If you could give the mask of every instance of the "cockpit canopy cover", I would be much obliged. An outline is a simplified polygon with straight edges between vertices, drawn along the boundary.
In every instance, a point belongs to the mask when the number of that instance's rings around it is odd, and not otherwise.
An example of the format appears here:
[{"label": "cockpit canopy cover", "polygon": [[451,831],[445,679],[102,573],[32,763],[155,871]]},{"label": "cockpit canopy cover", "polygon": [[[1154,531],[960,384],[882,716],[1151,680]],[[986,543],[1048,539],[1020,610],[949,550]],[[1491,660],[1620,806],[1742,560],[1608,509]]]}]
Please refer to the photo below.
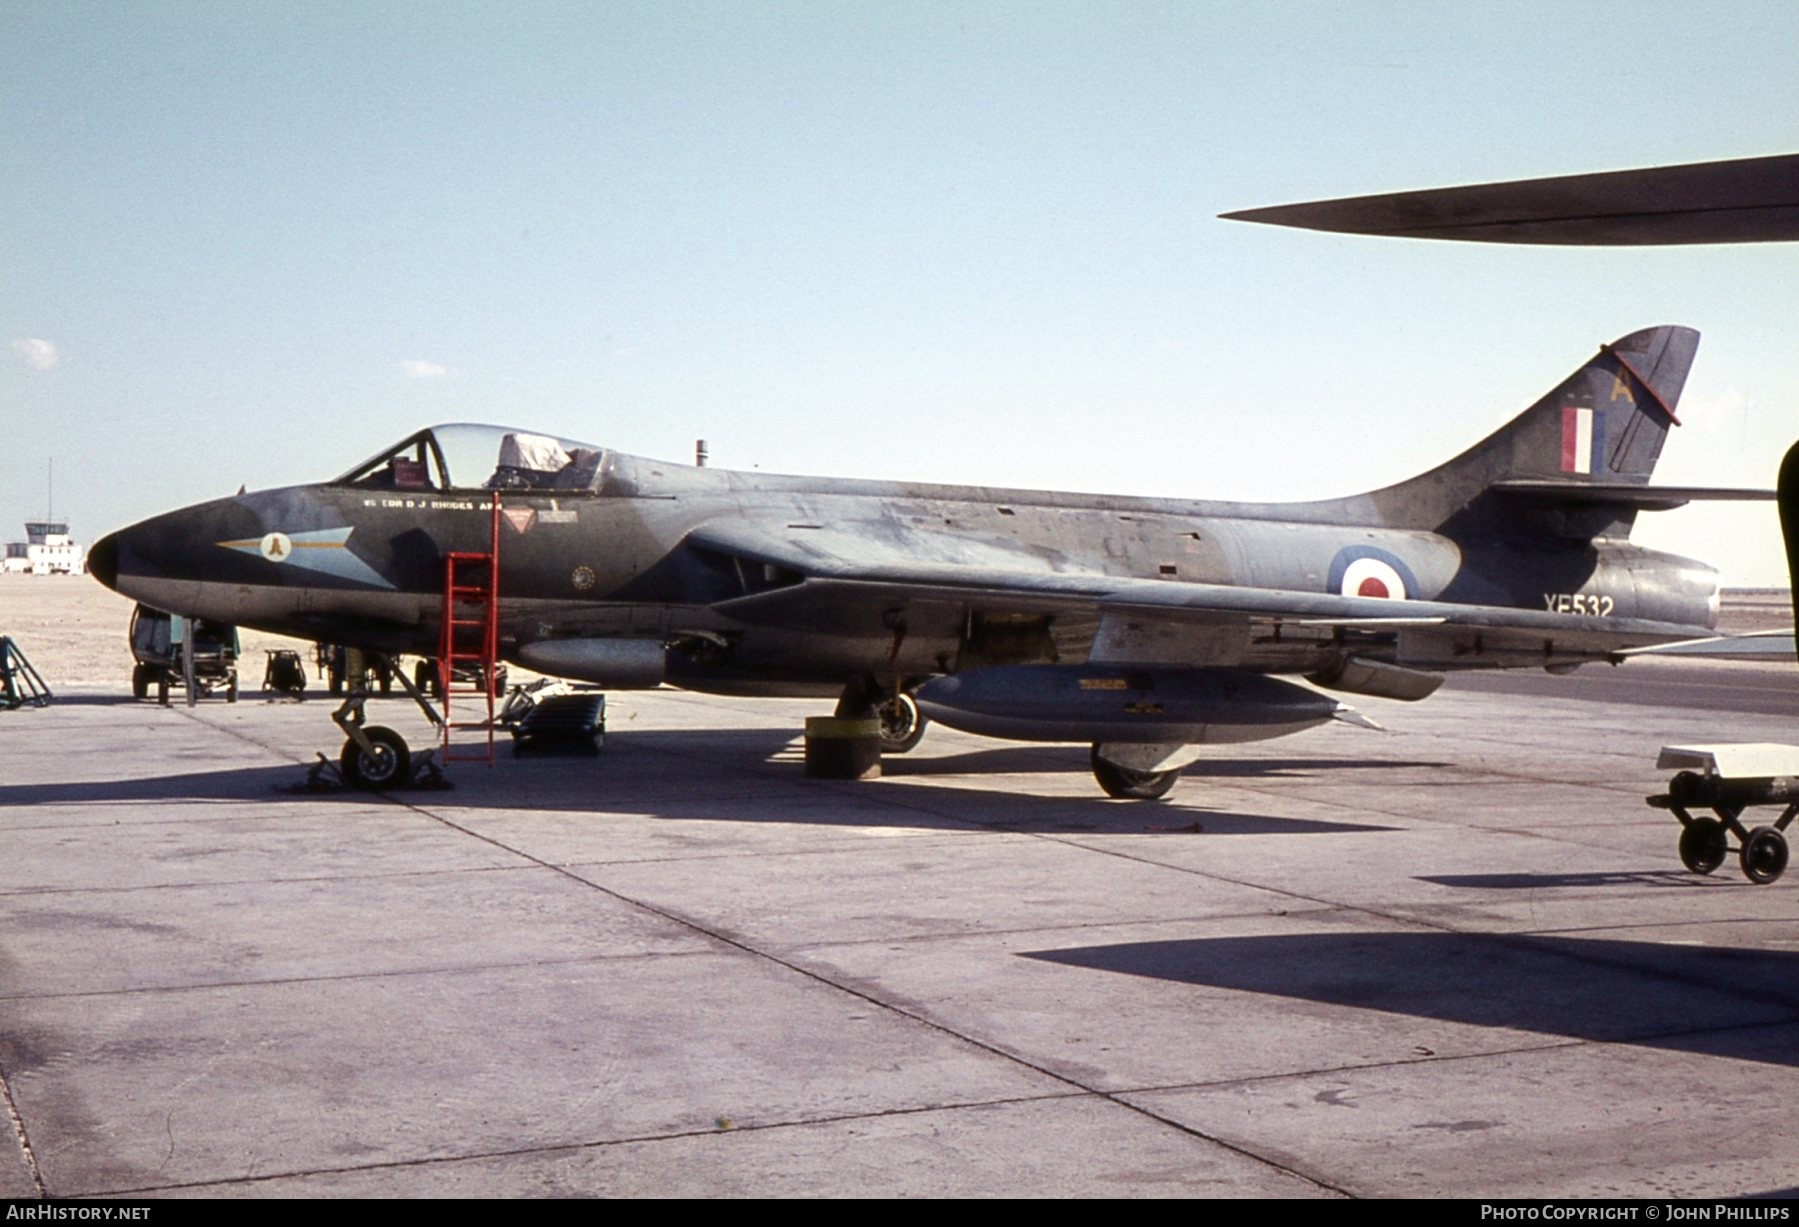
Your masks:
[{"label": "cockpit canopy cover", "polygon": [[506,427],[463,423],[433,427],[415,434],[348,471],[333,482],[367,488],[404,490],[529,489],[572,492],[597,492],[604,465],[605,450],[565,439]]}]

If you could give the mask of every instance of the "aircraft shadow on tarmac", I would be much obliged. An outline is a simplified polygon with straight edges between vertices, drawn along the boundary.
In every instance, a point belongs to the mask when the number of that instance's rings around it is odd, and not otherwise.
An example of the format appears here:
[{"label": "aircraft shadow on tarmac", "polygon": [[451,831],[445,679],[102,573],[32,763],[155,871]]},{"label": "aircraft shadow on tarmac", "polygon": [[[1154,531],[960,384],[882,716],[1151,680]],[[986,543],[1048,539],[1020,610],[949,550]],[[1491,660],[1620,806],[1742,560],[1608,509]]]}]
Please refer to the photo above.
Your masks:
[{"label": "aircraft shadow on tarmac", "polygon": [[1799,953],[1560,937],[1415,932],[1283,935],[1154,942],[1027,952],[1022,956],[1077,967],[1467,1025],[1511,1029],[1592,1041],[1629,1044],[1788,1066],[1799,1065],[1799,1026],[1772,1027],[1799,1022]]},{"label": "aircraft shadow on tarmac", "polygon": [[[299,763],[183,772],[149,777],[0,784],[0,808],[111,802],[168,804],[217,801],[286,805],[300,800],[365,807],[382,797],[429,810],[565,812],[600,820],[617,813],[670,819],[966,830],[972,827],[1008,832],[1188,835],[1376,833],[1398,829],[1390,825],[1274,815],[1209,806],[1203,779],[1193,781],[1167,802],[1112,801],[1099,795],[1049,796],[940,782],[942,777],[969,773],[971,760],[980,759],[978,774],[998,771],[993,758],[1025,765],[1033,772],[1063,770],[1090,784],[1085,750],[1065,747],[1006,747],[943,759],[910,759],[880,782],[817,781],[805,778],[800,755],[784,732],[771,730],[639,731],[614,740],[599,756],[535,756],[516,760],[501,746],[494,769],[457,763],[450,789],[409,788],[382,795],[343,789],[299,793],[309,768]],[[1391,762],[1277,760],[1282,766],[1329,771]]]},{"label": "aircraft shadow on tarmac", "polygon": [[[1085,772],[1088,768],[1088,750],[1084,747],[1056,746],[1008,746],[944,755],[887,756],[883,761],[883,774],[897,778],[951,774]],[[1370,758],[1302,758],[1256,759],[1222,758],[1197,760],[1184,769],[1183,778],[1223,777],[1230,778],[1285,777],[1365,769],[1394,770],[1443,768],[1447,763]]]}]

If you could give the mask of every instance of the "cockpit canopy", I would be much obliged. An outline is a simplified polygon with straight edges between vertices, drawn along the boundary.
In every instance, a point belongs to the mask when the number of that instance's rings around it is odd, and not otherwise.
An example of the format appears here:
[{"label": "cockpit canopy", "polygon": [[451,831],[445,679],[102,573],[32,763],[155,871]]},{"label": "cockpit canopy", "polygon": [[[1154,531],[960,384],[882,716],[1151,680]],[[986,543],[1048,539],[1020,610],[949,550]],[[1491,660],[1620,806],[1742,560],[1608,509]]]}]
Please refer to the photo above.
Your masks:
[{"label": "cockpit canopy", "polygon": [[583,443],[506,427],[463,423],[424,429],[335,479],[334,483],[373,489],[424,491],[491,489],[560,491],[572,493],[598,493],[604,470],[605,451]]}]

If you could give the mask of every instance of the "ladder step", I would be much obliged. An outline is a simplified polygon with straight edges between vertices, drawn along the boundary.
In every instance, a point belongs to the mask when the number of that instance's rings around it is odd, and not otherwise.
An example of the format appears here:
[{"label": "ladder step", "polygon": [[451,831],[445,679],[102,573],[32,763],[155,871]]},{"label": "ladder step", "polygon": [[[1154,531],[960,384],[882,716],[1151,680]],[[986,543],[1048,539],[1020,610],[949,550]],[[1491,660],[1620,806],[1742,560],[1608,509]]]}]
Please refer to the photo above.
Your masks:
[{"label": "ladder step", "polygon": [[[442,715],[442,761],[493,761],[495,705],[492,682],[498,667],[496,645],[500,495],[496,492],[490,496],[489,547],[487,551],[448,551],[445,560],[441,631],[436,664]],[[454,719],[452,712],[451,695],[473,697],[477,714],[485,702],[485,719]],[[453,731],[470,731],[485,735],[485,744],[476,749],[466,743],[460,749],[450,742]],[[476,666],[480,674],[475,680],[458,681],[453,674],[461,666]]]}]

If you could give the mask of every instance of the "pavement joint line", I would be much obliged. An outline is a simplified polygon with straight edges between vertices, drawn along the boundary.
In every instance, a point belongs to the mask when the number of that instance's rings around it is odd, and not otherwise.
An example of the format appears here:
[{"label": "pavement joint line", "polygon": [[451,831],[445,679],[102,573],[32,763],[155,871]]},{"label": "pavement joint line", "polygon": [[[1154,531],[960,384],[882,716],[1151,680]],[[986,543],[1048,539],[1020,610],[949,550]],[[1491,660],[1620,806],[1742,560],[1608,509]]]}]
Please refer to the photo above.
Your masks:
[{"label": "pavement joint line", "polygon": [[620,954],[600,954],[568,957],[419,967],[404,967],[378,971],[199,982],[187,984],[146,985],[64,992],[0,993],[0,1002],[43,1002],[197,992],[212,992],[260,988],[475,974],[524,968],[572,966],[695,957],[718,957],[717,951],[673,950]]},{"label": "pavement joint line", "polygon": [[[597,1150],[670,1141],[697,1140],[743,1134],[805,1128],[940,1113],[952,1113],[1027,1104],[1091,1099],[1104,1100],[1104,1096],[1082,1091],[1059,1091],[948,1104],[934,1104],[764,1122],[646,1134],[612,1139],[562,1142],[453,1155],[426,1156],[338,1167],[318,1167],[213,1179],[72,1193],[64,1196],[120,1196],[174,1190],[261,1183],[281,1180],[422,1167],[569,1152]],[[1116,1105],[1134,1112],[1128,1105]]]},{"label": "pavement joint line", "polygon": [[[1024,927],[989,929],[974,929],[951,932],[922,933],[899,936],[840,939],[799,943],[793,948],[816,951],[874,945],[895,946],[1008,937],[1038,933],[1055,934],[1119,928],[1138,929],[1191,923],[1194,918],[1146,917],[1132,920],[1082,922],[1066,924],[1043,924]],[[1240,920],[1263,920],[1272,917],[1289,918],[1343,911],[1341,907],[1329,906],[1318,908],[1276,912],[1262,911],[1246,911],[1210,914],[1203,918],[1206,923]]]},{"label": "pavement joint line", "polygon": [[198,706],[191,709],[183,706],[176,709],[178,714],[191,721],[290,761],[300,766],[307,766],[310,760],[293,758],[290,751],[251,736],[236,728],[206,718],[207,713]]},{"label": "pavement joint line", "polygon": [[[1468,1063],[1538,1053],[1619,1045],[1652,1046],[1654,1041],[1730,1035],[1735,1033],[1794,1026],[1799,1019],[1736,1023],[1725,1026],[1672,1030],[1602,1038],[1580,1037],[1544,1037],[1542,1042],[1456,1053],[1437,1053],[1385,1060],[1376,1060],[1240,1077],[1122,1089],[1111,1093],[1119,1095],[1147,1095],[1198,1090],[1208,1091],[1316,1078],[1333,1075],[1446,1063]],[[1511,1028],[1524,1034],[1542,1034]],[[1717,1059],[1736,1060],[1744,1059],[1721,1056]]]},{"label": "pavement joint line", "polygon": [[[1762,923],[1764,918],[1756,916],[1741,916],[1733,918],[1701,918],[1690,920],[1656,921],[1654,927],[1673,928],[1708,926],[1748,926]],[[1651,927],[1647,922],[1535,930],[1542,935],[1573,934],[1596,932],[1628,932]],[[1799,939],[1793,939],[1792,944],[1799,945]],[[1677,943],[1662,942],[1657,944],[1681,944]]]},{"label": "pavement joint line", "polygon": [[152,883],[123,886],[82,886],[0,889],[0,900],[62,895],[123,894],[151,891],[180,890],[334,882],[376,881],[406,878],[442,877],[479,873],[516,873],[539,872],[541,867],[533,865],[491,865],[448,869],[400,870],[291,877],[268,877]]},{"label": "pavement joint line", "polygon": [[943,1023],[875,996],[871,992],[834,980],[830,976],[688,918],[580,877],[529,853],[455,823],[449,819],[396,797],[394,802],[415,809],[452,828],[565,875],[587,887],[756,958],[760,958],[800,976],[992,1055],[1079,1091],[1105,1099],[1166,1126],[1241,1155],[1263,1165],[1332,1192],[1345,1192],[1320,1178],[1209,1135],[1197,1129],[1121,1099],[992,1044],[964,1034]]},{"label": "pavement joint line", "polygon": [[[1119,849],[1095,847],[1071,835],[1046,832],[1006,832],[1011,834],[1058,845],[1080,851],[1119,858],[1137,864],[1268,892],[1326,908],[1346,908],[1359,911],[1367,910],[1277,887],[1235,878],[1191,866],[1173,865]],[[929,813],[935,812],[921,806],[908,804],[897,799],[881,798],[877,803]],[[936,815],[954,820],[947,815]]]},{"label": "pavement joint line", "polygon": [[[1426,818],[1389,811],[1369,805],[1336,801],[1327,796],[1307,799],[1312,803],[1340,810],[1349,810],[1358,815],[1373,815],[1384,821],[1403,822],[1402,831],[1444,830],[1463,831],[1473,830],[1485,833],[1504,834],[1544,840],[1571,847],[1591,849],[1592,845],[1562,835],[1563,827],[1535,828],[1484,825],[1479,822],[1466,822]],[[1620,817],[1619,819],[1596,823],[1582,822],[1579,829],[1584,831],[1597,827],[1635,827],[1638,822]],[[1250,788],[1244,790],[1256,796],[1273,795],[1285,800],[1291,800],[1292,793],[1282,793],[1272,788]],[[1528,776],[1497,775],[1501,779],[1514,783],[1542,782],[1536,777]],[[1628,795],[1641,797],[1640,789],[1631,789]]]},{"label": "pavement joint line", "polygon": [[[256,816],[247,818],[241,815],[201,815],[167,819],[147,819],[130,823],[74,822],[48,822],[26,825],[0,825],[0,832],[7,834],[31,831],[65,831],[108,830],[128,826],[132,829],[153,829],[161,827],[236,822],[273,822],[281,820],[279,816]],[[102,807],[135,807],[143,805],[143,801],[107,800],[82,802],[57,802],[52,804],[80,806],[86,811]],[[212,799],[186,798],[182,804],[204,806],[247,803],[250,798],[222,798]],[[363,819],[383,816],[379,811],[360,814]],[[21,804],[39,805],[29,801]]]},{"label": "pavement joint line", "polygon": [[33,1149],[31,1145],[23,1118],[18,1108],[11,1086],[11,1082],[4,1068],[0,1068],[0,1096],[4,1101],[14,1137],[39,1199],[47,1198],[48,1192]]},{"label": "pavement joint line", "polygon": [[[591,860],[577,860],[558,862],[560,868],[571,869],[690,864],[776,859],[833,855],[867,849],[865,844],[851,842],[847,839],[829,846],[785,849],[773,851],[756,851],[705,853],[688,856],[672,855],[625,857]],[[910,847],[916,847],[919,840],[930,840],[950,844],[952,840],[958,843],[966,838],[966,833],[958,832],[952,836],[944,837],[922,832],[918,837],[902,836]]]}]

